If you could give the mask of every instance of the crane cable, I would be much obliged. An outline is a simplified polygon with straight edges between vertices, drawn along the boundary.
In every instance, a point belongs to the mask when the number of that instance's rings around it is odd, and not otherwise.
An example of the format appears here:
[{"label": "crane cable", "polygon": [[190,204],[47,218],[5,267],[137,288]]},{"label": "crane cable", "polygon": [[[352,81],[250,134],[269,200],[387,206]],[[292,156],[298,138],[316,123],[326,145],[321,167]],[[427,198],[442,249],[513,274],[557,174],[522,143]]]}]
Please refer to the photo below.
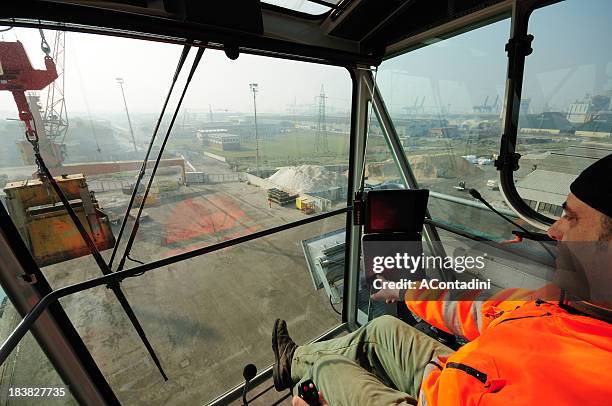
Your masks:
[{"label": "crane cable", "polygon": [[[102,150],[99,143],[95,125],[93,123],[92,117],[88,101],[87,94],[82,77],[78,55],[78,53],[75,53],[74,60],[76,69],[75,70],[77,74],[79,81],[79,86],[83,99],[84,104],[87,112],[88,121],[96,147],[98,154],[102,155]],[[65,143],[64,142],[67,132],[62,139],[61,143]]]},{"label": "crane cable", "polygon": [[[108,275],[112,272],[104,260],[99,251],[58,184],[47,167],[40,152],[39,143],[39,139],[34,121],[33,137],[25,137],[32,145],[38,169],[38,174],[41,180],[49,182],[52,188],[64,207],[75,226],[78,232],[87,246],[92,256],[103,274]],[[146,335],[146,334],[121,288],[119,283],[115,282],[106,286],[112,290],[132,324],[146,348],[154,363],[157,367],[164,380],[168,380],[160,361]]]},{"label": "crane cable", "polygon": [[[191,48],[189,45],[184,45],[179,61],[176,68],[175,73],[160,114],[143,160],[143,162],[131,195],[115,244],[109,262],[109,268],[112,268],[115,257],[128,220],[129,215],[135,200],[141,182],[145,174],[149,157],[168,104],[176,83],[185,61]],[[137,223],[133,226],[136,227]]]},{"label": "crane cable", "polygon": [[[134,221],[134,225],[132,229],[123,255],[118,266],[117,271],[122,271],[126,260],[129,255],[138,230],[139,220],[154,180],[155,175],[158,167],[167,142],[181,107],[184,98],[204,52],[205,48],[198,48],[198,50],[188,76],[181,95],[179,99],[171,120],[168,127],[158,155],[155,162],[146,188],[143,194],[142,200],[139,205],[137,214]],[[127,219],[130,208],[129,205],[124,220]],[[144,161],[143,168],[146,167],[147,161]],[[136,187],[133,193],[137,193],[137,187]]]},{"label": "crane cable", "polygon": [[[99,251],[56,181],[46,165],[40,152],[39,137],[36,129],[36,125],[34,121],[34,128],[30,137],[26,131],[26,138],[33,148],[39,176],[44,181],[48,181],[59,198],[82,238],[88,247],[98,266],[104,275],[112,274],[112,261],[107,265]],[[126,259],[134,260],[128,256],[137,230],[138,221],[159,162],[169,135],[190,82],[205,48],[200,48],[197,54],[186,84],[158,156],[142,203],[139,210],[135,225],[130,236],[130,240],[127,245],[118,270],[122,269]],[[133,325],[164,380],[169,380],[158,358],[144,331],[118,283],[112,283],[107,286],[113,291]],[[173,82],[164,106],[164,111],[190,46],[185,45]],[[43,32],[39,30],[41,37],[41,49],[48,55],[51,51]],[[139,180],[141,179],[146,167],[147,159],[144,160]],[[134,199],[134,193],[127,211],[128,214]],[[155,131],[156,134],[163,115],[163,111]],[[146,154],[149,154],[152,147],[152,141]],[[127,217],[127,213],[122,226],[123,231]],[[115,254],[119,241],[117,241],[113,254]],[[134,192],[138,191],[136,187]]]}]

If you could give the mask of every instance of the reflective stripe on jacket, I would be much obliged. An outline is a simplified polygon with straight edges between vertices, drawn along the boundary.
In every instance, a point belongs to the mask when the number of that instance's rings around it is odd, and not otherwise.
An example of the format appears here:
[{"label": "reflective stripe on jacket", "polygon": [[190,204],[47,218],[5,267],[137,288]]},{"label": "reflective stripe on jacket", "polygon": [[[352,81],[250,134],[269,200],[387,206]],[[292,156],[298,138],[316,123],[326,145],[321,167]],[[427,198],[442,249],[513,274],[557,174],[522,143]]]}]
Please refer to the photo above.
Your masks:
[{"label": "reflective stripe on jacket", "polygon": [[477,405],[610,405],[612,401],[612,324],[592,318],[569,313],[552,302],[517,300],[525,291],[511,290],[499,292],[492,300],[481,301],[406,300],[409,309],[436,327],[472,340],[447,359],[435,359],[425,372],[418,404],[432,406]]}]

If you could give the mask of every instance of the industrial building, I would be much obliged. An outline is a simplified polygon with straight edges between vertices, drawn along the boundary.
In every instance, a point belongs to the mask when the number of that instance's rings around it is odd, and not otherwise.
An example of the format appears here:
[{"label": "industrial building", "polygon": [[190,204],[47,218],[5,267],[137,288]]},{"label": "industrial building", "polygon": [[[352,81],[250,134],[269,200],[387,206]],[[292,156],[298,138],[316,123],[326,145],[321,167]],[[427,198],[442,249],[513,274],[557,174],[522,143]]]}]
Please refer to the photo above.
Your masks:
[{"label": "industrial building", "polygon": [[436,127],[428,129],[428,137],[445,138],[455,138],[459,137],[459,132],[457,126],[448,126],[444,127]]},{"label": "industrial building", "polygon": [[519,126],[521,134],[536,134],[555,135],[573,133],[574,131],[574,127],[566,118],[564,113],[558,112],[543,112],[538,114],[528,114],[519,117]]},{"label": "industrial building", "polygon": [[583,100],[570,103],[566,113],[555,111],[546,111],[536,114],[529,114],[529,99],[522,101],[521,108],[521,114],[519,117],[519,126],[521,134],[541,135],[554,135],[573,134],[584,137],[601,138],[611,137],[612,131],[612,111],[610,111],[610,96],[604,95],[597,95],[592,97],[588,97]]},{"label": "industrial building", "polygon": [[569,186],[576,178],[580,172],[598,160],[612,153],[612,148],[609,144],[592,142],[568,147],[563,150],[546,152],[537,159],[532,159],[528,154],[522,161],[524,168],[528,169],[530,163],[532,171],[516,183],[517,190],[525,202],[534,210],[549,216],[560,217],[562,213],[562,205],[570,190]]},{"label": "industrial building", "polygon": [[233,150],[240,150],[240,135],[230,134],[226,132],[201,132],[198,134],[202,134],[202,139],[203,145],[208,146],[212,148],[224,151]]},{"label": "industrial building", "polygon": [[576,135],[585,137],[596,138],[604,140],[612,140],[612,112],[606,112],[604,113],[599,113],[591,120],[578,127],[575,132]]},{"label": "industrial building", "polygon": [[587,97],[583,100],[572,103],[569,106],[567,114],[567,120],[574,124],[584,124],[596,118],[599,113],[611,110],[610,109],[610,96],[604,95],[596,95],[592,97]]},{"label": "industrial building", "polygon": [[531,173],[516,184],[517,190],[525,202],[533,209],[538,212],[549,216],[560,217],[563,211],[562,205],[566,198],[568,193],[570,184],[574,181],[577,175],[537,169]]},{"label": "industrial building", "polygon": [[542,154],[534,156],[526,155],[521,160],[521,168],[528,170],[540,169],[555,172],[561,172],[569,174],[578,175],[583,169],[612,152],[612,148],[610,144],[595,142],[584,142],[578,145],[573,145],[561,150],[546,151]]},{"label": "industrial building", "polygon": [[[201,130],[197,130],[199,135],[208,131],[212,131],[223,130],[240,136],[242,140],[255,140],[255,123],[241,116],[239,117],[234,117],[229,121],[223,122],[201,123]],[[292,127],[286,120],[262,119],[258,118],[257,127],[258,136],[262,139],[266,139],[278,134],[286,132]]]}]

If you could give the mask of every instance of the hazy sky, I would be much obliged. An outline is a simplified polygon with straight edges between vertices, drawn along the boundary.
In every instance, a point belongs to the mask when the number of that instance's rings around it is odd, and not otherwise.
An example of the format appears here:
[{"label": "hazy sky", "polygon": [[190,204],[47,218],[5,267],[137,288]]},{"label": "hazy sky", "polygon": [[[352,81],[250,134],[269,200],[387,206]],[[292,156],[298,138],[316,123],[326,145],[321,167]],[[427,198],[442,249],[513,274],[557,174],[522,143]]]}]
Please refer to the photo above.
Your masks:
[{"label": "hazy sky", "polygon": [[[129,39],[66,32],[66,101],[69,111],[76,113],[90,112],[95,116],[97,112],[105,113],[122,112],[123,108],[120,89],[114,78],[122,77],[130,111],[136,113],[156,113],[160,110],[181,52],[182,46]],[[190,110],[209,111],[209,103],[214,110],[226,109],[248,112],[253,110],[253,102],[248,83],[256,82],[260,85],[257,97],[258,112],[265,113],[286,112],[291,104],[314,105],[323,84],[329,108],[350,111],[351,80],[347,70],[342,68],[243,54],[235,61],[229,60],[222,51],[206,50],[182,106]],[[40,49],[40,38],[38,30],[24,29],[14,29],[3,34],[4,41],[22,41],[34,68],[44,69],[44,55]],[[0,92],[0,111],[16,111],[12,96],[7,92]],[[192,50],[183,71],[186,76],[196,51]],[[47,39],[51,45],[55,34],[51,31],[46,31]]]},{"label": "hazy sky", "polygon": [[[328,7],[324,6],[304,0],[261,0],[263,2],[280,6],[298,11],[316,15],[325,13],[331,9]],[[325,0],[331,3],[338,3],[340,0]]]},{"label": "hazy sky", "polygon": [[[546,102],[555,109],[565,111],[567,104],[590,93],[599,93],[612,89],[612,48],[609,43],[612,33],[612,0],[569,0],[535,11],[531,18],[529,31],[535,38],[532,44],[534,51],[527,59],[523,89],[523,97],[532,99],[532,111],[540,111]],[[378,74],[378,82],[387,103],[394,112],[401,113],[404,106],[414,104],[416,97],[425,97],[425,106],[450,105],[451,112],[470,112],[473,105],[480,105],[488,95],[490,105],[498,94],[501,102],[504,93],[507,67],[507,57],[504,47],[510,35],[510,20],[505,20],[429,46],[384,62]],[[440,91],[434,91],[436,80]]]},{"label": "hazy sky", "polygon": [[[527,60],[523,97],[532,97],[532,111],[540,111],[546,103],[550,109],[564,110],[571,101],[584,97],[585,93],[600,93],[612,88],[612,48],[608,45],[611,34],[612,0],[571,0],[535,11],[530,24],[530,31],[536,37],[533,43],[534,52]],[[402,113],[404,107],[425,96],[425,106],[450,105],[451,112],[472,112],[472,105],[481,104],[488,95],[490,104],[504,93],[507,59],[504,46],[509,36],[510,22],[505,20],[384,62],[377,76],[378,82],[388,105],[394,113]],[[181,50],[180,46],[128,39],[73,33],[66,33],[66,96],[68,111],[74,114],[106,115],[123,111],[120,90],[114,78],[124,77],[126,96],[131,112],[157,114],[160,110]],[[241,55],[237,61],[231,61],[220,51],[207,50],[184,103],[185,109],[207,112],[210,104],[214,110],[252,112],[252,97],[248,83],[259,82],[258,113],[275,113],[291,111],[290,105],[313,106],[323,83],[330,108],[346,112],[350,107],[351,83],[347,71],[341,68],[247,55]],[[34,67],[43,68],[43,54],[40,49],[40,38],[37,30],[14,29],[0,35],[4,40],[13,41],[17,38],[23,42]],[[16,115],[16,108],[9,92],[0,92],[0,116]],[[52,44],[54,33],[46,30],[47,40]],[[295,0],[296,7],[302,0]]]}]

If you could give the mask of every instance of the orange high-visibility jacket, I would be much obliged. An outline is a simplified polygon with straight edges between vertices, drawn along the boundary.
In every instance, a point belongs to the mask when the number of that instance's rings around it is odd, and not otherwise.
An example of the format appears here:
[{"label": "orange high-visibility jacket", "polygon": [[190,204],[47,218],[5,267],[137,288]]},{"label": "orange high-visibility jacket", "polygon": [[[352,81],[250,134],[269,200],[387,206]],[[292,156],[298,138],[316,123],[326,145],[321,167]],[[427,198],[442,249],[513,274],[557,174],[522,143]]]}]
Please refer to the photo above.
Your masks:
[{"label": "orange high-visibility jacket", "polygon": [[[612,405],[612,324],[585,316],[570,314],[555,303],[539,301],[514,301],[512,291],[503,291],[494,300],[476,301],[406,300],[409,309],[437,328],[473,340],[446,359],[436,358],[426,368],[419,397],[419,406],[483,405],[544,405],[548,406],[571,405]],[[417,293],[407,299],[419,298]]]}]

